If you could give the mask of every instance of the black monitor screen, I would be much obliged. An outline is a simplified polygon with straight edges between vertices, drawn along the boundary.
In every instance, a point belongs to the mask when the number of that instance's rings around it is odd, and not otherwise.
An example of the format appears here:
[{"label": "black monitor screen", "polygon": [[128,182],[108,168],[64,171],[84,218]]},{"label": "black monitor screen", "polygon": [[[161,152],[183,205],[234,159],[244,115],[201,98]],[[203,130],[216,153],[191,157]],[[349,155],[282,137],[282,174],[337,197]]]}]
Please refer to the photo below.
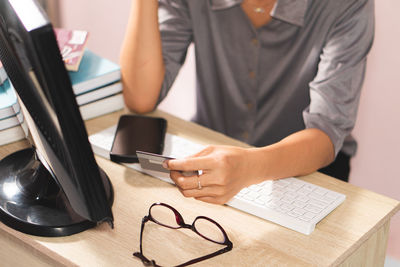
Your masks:
[{"label": "black monitor screen", "polygon": [[[46,15],[35,0],[0,0],[0,58],[13,85],[19,97],[20,103],[32,137],[33,155],[44,167],[51,177],[49,184],[54,183],[58,188],[69,206],[63,208],[67,210],[72,209],[78,217],[96,223],[104,221],[112,222],[111,204],[112,200],[112,187],[105,175],[98,167],[89,143],[87,133],[77,105],[70,81],[59,50],[53,28]],[[47,182],[27,181],[22,183],[37,183],[29,186],[37,188],[49,187],[47,194],[42,192],[35,193],[46,199],[55,192],[50,192],[53,186],[45,185]],[[0,212],[0,218],[11,209],[7,206],[11,205],[9,200],[0,200],[2,208]],[[27,203],[19,205],[25,210]],[[32,180],[38,180],[34,174]],[[43,207],[35,206],[38,210]],[[29,231],[22,227],[24,232]],[[10,223],[5,219],[6,225]]]}]

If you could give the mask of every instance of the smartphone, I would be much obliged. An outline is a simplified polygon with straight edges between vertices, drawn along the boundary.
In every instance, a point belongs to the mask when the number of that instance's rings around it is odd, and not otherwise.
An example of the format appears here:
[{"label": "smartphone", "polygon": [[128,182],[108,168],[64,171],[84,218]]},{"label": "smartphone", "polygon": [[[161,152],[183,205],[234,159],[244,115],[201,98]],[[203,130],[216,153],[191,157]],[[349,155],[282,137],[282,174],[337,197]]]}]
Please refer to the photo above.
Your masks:
[{"label": "smartphone", "polygon": [[167,126],[167,122],[164,118],[135,115],[122,115],[119,120],[110,153],[110,159],[115,162],[134,163],[139,162],[136,153],[137,150],[158,154],[162,154],[164,146],[164,142]]}]

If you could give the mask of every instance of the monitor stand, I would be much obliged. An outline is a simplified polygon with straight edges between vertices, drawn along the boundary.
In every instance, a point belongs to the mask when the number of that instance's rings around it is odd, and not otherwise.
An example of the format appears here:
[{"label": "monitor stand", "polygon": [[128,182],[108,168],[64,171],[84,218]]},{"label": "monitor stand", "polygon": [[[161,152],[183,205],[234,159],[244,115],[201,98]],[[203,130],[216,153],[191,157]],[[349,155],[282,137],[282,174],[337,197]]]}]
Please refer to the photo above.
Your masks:
[{"label": "monitor stand", "polygon": [[[44,166],[37,158],[34,148],[21,150],[9,155],[0,161],[0,220],[5,224],[12,228],[27,234],[50,237],[65,236],[74,234],[96,226],[96,223],[86,220],[74,212],[69,203],[64,193],[59,187],[48,170]],[[101,177],[105,186],[107,196],[111,206],[113,201],[113,191],[112,186],[105,172],[100,169]]]}]

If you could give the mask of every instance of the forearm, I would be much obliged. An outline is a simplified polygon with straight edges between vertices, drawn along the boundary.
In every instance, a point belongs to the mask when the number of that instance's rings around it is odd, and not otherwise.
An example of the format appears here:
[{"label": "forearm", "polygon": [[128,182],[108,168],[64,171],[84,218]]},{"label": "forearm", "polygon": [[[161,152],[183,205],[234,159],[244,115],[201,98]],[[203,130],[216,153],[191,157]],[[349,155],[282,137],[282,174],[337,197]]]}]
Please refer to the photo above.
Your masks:
[{"label": "forearm", "polygon": [[295,133],[272,145],[261,148],[250,149],[249,154],[249,164],[248,168],[252,171],[252,176],[255,183],[260,182],[266,179],[276,179],[294,176],[306,175],[313,172],[331,163],[334,159],[334,147],[329,137],[323,131],[316,129],[307,129]]},{"label": "forearm", "polygon": [[164,76],[164,65],[162,55],[161,40],[158,23],[158,0],[132,0],[130,16],[121,50],[120,59],[123,87],[123,91],[126,105],[133,111],[141,113],[151,111],[155,106],[160,90]]}]

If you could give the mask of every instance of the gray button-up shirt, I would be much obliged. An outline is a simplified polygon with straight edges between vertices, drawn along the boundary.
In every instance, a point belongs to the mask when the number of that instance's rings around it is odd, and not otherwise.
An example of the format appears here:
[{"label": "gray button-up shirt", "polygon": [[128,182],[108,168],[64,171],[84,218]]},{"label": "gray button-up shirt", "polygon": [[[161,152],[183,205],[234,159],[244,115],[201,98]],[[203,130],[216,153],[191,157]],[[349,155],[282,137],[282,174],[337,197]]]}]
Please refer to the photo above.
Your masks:
[{"label": "gray button-up shirt", "polygon": [[255,29],[240,6],[241,0],[159,0],[159,19],[166,72],[159,101],[165,97],[185,59],[187,48],[192,41],[195,45],[197,80],[197,112],[194,120],[201,124],[253,145],[262,146],[272,144],[293,133],[306,128],[319,128],[331,138],[337,154],[341,149],[350,156],[355,153],[355,141],[349,136],[355,122],[361,88],[365,72],[366,56],[372,44],[374,28],[373,0],[278,0],[271,13],[272,19],[266,26]]}]

